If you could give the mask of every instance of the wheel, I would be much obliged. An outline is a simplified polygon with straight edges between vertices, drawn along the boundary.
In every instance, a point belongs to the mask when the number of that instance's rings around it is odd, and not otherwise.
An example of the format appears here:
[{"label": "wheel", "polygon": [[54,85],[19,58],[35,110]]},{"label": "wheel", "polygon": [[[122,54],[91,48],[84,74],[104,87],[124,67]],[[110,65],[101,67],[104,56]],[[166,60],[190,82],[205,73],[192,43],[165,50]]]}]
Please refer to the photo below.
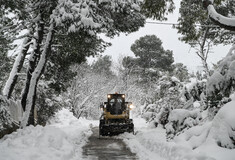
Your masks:
[{"label": "wheel", "polygon": [[104,136],[103,126],[104,124],[104,120],[100,120],[99,129],[99,139],[100,137],[100,136]]},{"label": "wheel", "polygon": [[131,133],[131,131],[134,135],[134,124],[132,123],[128,125],[130,126],[129,127],[128,132]]}]

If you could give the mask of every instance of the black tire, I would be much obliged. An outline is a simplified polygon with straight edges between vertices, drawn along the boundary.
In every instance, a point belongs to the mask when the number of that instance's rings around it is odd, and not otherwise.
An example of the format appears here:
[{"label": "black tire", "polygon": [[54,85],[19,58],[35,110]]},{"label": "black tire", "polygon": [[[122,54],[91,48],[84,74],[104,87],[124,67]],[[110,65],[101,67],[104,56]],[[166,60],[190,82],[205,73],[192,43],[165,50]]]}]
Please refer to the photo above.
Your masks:
[{"label": "black tire", "polygon": [[131,131],[134,135],[134,124],[132,123],[128,125],[130,126],[129,127],[128,132],[131,133]]},{"label": "black tire", "polygon": [[99,129],[99,139],[100,137],[100,136],[104,136],[103,126],[105,122],[104,120],[100,120]]}]

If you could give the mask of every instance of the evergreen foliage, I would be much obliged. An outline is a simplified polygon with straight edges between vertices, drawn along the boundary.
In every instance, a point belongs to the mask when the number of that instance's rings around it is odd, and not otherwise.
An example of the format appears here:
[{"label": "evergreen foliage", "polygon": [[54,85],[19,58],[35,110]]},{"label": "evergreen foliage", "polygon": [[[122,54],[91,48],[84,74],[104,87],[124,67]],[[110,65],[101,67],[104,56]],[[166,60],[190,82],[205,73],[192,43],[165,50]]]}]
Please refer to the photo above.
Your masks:
[{"label": "evergreen foliage", "polygon": [[132,52],[134,53],[138,60],[138,66],[144,69],[144,70],[148,68],[156,68],[164,70],[168,70],[168,71],[172,69],[172,66],[171,66],[174,61],[172,53],[172,51],[168,50],[164,50],[164,48],[162,46],[162,41],[154,35],[147,35],[143,37],[142,37],[135,41],[135,42],[131,47]]},{"label": "evergreen foliage", "polygon": [[157,0],[159,1],[151,0],[144,0],[141,8],[143,13],[147,16],[145,17],[152,18],[158,20],[165,20],[167,19],[166,16],[168,13],[172,13],[175,8],[173,0]]},{"label": "evergreen foliage", "polygon": [[[195,0],[182,0],[181,3],[180,9],[179,11],[181,16],[178,19],[179,25],[175,27],[178,29],[178,33],[182,34],[181,40],[187,43],[191,43],[193,45],[191,42],[196,42],[203,36],[206,29],[209,28],[209,34],[208,32],[207,38],[211,40],[213,44],[217,45],[222,43],[225,44],[230,44],[234,42],[234,38],[233,33],[229,32],[217,27],[215,27],[214,23],[209,20],[208,19],[206,12],[203,7],[202,4]],[[223,15],[225,16],[234,14],[234,2],[232,5],[232,0],[219,0],[214,2],[215,7],[216,7],[218,12]],[[197,25],[199,24],[200,26]]]},{"label": "evergreen foliage", "polygon": [[[19,33],[25,29],[29,32],[23,35],[32,38],[29,55],[26,80],[22,92],[21,103],[25,112],[22,125],[24,126],[27,122],[27,118],[30,113],[31,117],[29,123],[33,124],[33,119],[32,117],[34,109],[36,97],[36,90],[40,77],[45,73],[43,77],[48,81],[47,85],[54,89],[58,94],[65,90],[68,87],[67,82],[75,76],[75,74],[69,70],[71,66],[85,61],[86,57],[95,55],[104,51],[104,50],[109,44],[105,42],[96,34],[103,33],[110,37],[112,37],[120,32],[129,33],[138,30],[138,28],[144,24],[145,18],[140,12],[139,2],[107,1],[103,2],[82,0],[84,1],[57,1],[53,0],[45,1],[23,1],[25,0],[12,3],[8,0],[5,4],[1,4],[1,15],[9,19],[8,21],[0,21],[2,26],[8,26],[5,28],[0,28],[3,31],[7,30],[5,38],[9,37],[13,40],[15,37],[9,29],[13,29]],[[7,17],[8,12],[14,15],[11,19]],[[12,19],[16,19],[14,23],[12,23]],[[46,66],[47,62],[50,62],[48,66]]]},{"label": "evergreen foliage", "polygon": [[92,68],[96,73],[106,75],[108,77],[113,75],[112,71],[111,70],[112,63],[111,56],[104,55],[106,56],[99,57],[97,61],[96,61],[92,64]]},{"label": "evergreen foliage", "polygon": [[9,134],[15,131],[18,127],[14,122],[14,120],[11,115],[9,111],[9,106],[13,104],[3,96],[0,95],[0,137],[1,139],[4,135]]},{"label": "evergreen foliage", "polygon": [[182,82],[184,82],[188,80],[189,78],[189,74],[186,66],[185,66],[181,63],[176,63],[174,64],[173,65],[173,69],[174,67],[173,71],[173,75],[177,78]]}]

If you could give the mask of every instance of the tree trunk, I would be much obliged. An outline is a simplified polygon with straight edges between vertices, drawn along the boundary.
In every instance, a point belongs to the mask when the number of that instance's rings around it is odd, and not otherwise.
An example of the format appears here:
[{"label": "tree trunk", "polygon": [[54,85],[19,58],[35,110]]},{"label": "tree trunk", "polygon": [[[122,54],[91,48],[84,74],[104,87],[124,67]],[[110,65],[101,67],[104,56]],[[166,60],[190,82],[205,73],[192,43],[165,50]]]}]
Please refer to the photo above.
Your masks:
[{"label": "tree trunk", "polygon": [[33,110],[32,106],[35,104],[36,90],[37,85],[38,81],[44,70],[46,62],[47,62],[47,58],[51,48],[51,45],[54,33],[54,29],[55,25],[53,21],[54,20],[51,20],[49,30],[44,46],[43,51],[41,55],[38,63],[32,75],[30,82],[28,94],[27,93],[26,106],[25,111],[23,115],[23,119],[21,125],[22,128],[24,128],[27,124],[31,110]]},{"label": "tree trunk", "polygon": [[26,55],[30,45],[31,38],[27,37],[26,37],[23,42],[22,47],[19,53],[18,54],[13,66],[12,70],[11,71],[8,79],[3,90],[3,95],[7,97],[9,99],[11,96],[13,91],[18,78],[18,76],[17,74],[21,71],[25,58]]},{"label": "tree trunk", "polygon": [[203,59],[203,65],[205,69],[205,71],[207,75],[208,78],[210,75],[209,66],[208,68],[207,59],[210,48],[210,45],[208,45],[206,53],[204,51],[206,40],[207,39],[210,28],[208,27],[207,27],[203,37],[203,43],[202,44],[201,51]]},{"label": "tree trunk", "polygon": [[202,38],[202,42],[199,42],[200,49],[199,50],[197,53],[197,55],[201,58],[203,67],[204,69],[204,71],[206,75],[206,77],[209,77],[210,76],[210,72],[207,62],[208,54],[210,50],[210,46],[209,41],[208,43],[207,41],[208,45],[206,50],[206,40],[208,36],[209,32],[209,29],[211,28],[207,27]]},{"label": "tree trunk", "polygon": [[41,49],[40,45],[41,45],[43,39],[44,27],[44,23],[41,23],[42,19],[42,15],[40,12],[39,16],[38,27],[36,32],[36,36],[35,39],[36,39],[34,43],[34,49],[31,54],[29,59],[29,63],[27,71],[27,76],[25,86],[22,93],[21,102],[22,107],[25,112],[26,105],[27,93],[28,95],[30,83],[32,75],[32,74],[34,71],[41,53],[40,49]]}]

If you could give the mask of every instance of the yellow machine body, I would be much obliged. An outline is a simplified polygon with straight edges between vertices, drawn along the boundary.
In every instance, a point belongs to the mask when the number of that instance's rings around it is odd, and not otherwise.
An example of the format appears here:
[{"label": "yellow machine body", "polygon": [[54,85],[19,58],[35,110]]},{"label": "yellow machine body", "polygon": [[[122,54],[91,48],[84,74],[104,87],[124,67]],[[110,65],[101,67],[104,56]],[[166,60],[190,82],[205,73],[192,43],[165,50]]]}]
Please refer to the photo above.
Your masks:
[{"label": "yellow machine body", "polygon": [[132,103],[128,102],[125,102],[125,95],[123,94],[109,94],[107,95],[108,99],[107,102],[104,102],[104,105],[101,106],[103,113],[100,120],[100,126],[99,124],[100,130],[100,135],[104,136],[105,135],[114,135],[125,132],[133,132],[134,130],[134,125],[132,119],[130,119],[130,112]]}]

